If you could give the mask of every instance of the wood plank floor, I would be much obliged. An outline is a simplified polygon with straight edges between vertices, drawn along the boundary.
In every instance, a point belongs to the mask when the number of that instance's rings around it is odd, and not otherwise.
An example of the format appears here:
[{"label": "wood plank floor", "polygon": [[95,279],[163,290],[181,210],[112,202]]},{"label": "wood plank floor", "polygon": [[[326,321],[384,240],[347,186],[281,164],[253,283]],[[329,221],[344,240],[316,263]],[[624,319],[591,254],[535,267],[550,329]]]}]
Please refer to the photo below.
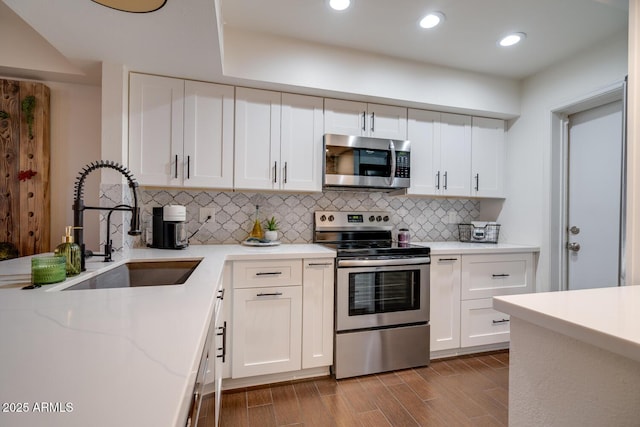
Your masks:
[{"label": "wood plank floor", "polygon": [[[329,377],[305,381],[280,383],[267,386],[223,392],[222,400],[221,427],[318,426],[369,426],[508,426],[508,350],[443,360],[431,361],[431,366],[347,379],[337,380]],[[205,397],[199,425],[210,427],[214,424],[211,398]]]}]

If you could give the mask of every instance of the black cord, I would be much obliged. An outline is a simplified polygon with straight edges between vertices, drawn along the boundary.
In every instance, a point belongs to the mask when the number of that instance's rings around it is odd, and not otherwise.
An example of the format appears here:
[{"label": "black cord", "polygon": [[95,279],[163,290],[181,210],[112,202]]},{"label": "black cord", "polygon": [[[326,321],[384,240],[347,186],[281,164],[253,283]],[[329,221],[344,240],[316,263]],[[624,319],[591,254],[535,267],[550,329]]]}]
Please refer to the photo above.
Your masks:
[{"label": "black cord", "polygon": [[188,241],[189,240],[197,234],[202,228],[212,217],[211,215],[208,215],[204,222],[203,222],[197,230],[188,237]]}]

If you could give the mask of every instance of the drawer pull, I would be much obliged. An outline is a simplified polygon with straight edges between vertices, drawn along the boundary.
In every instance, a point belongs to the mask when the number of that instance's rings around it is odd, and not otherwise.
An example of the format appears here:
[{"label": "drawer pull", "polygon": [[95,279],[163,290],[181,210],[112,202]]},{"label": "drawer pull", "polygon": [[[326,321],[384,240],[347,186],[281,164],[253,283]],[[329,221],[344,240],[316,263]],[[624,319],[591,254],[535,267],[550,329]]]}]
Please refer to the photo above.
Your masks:
[{"label": "drawer pull", "polygon": [[255,276],[267,276],[280,275],[283,273],[281,272],[260,272],[255,274],[257,275]]},{"label": "drawer pull", "polygon": [[492,277],[495,278],[501,278],[508,277],[511,275],[507,274],[492,274]]},{"label": "drawer pull", "polygon": [[510,321],[509,319],[502,319],[500,320],[492,320],[493,325],[501,324],[506,323]]},{"label": "drawer pull", "polygon": [[333,264],[331,263],[309,263],[308,266],[330,266]]},{"label": "drawer pull", "polygon": [[256,294],[257,297],[270,296],[281,296],[284,294],[281,292],[276,292],[272,293],[260,293]]},{"label": "drawer pull", "polygon": [[456,261],[459,259],[457,258],[439,258],[438,261],[441,262],[452,261]]}]

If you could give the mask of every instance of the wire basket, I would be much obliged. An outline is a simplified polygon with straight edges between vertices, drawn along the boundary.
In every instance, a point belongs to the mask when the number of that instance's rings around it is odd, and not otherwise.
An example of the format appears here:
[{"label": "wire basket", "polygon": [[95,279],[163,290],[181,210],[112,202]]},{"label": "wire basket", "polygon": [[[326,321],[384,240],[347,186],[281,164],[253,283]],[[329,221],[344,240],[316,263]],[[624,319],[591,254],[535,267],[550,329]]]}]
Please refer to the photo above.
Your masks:
[{"label": "wire basket", "polygon": [[500,229],[500,224],[493,223],[489,223],[482,227],[471,224],[458,224],[459,236],[459,241],[462,242],[487,243],[497,243]]}]

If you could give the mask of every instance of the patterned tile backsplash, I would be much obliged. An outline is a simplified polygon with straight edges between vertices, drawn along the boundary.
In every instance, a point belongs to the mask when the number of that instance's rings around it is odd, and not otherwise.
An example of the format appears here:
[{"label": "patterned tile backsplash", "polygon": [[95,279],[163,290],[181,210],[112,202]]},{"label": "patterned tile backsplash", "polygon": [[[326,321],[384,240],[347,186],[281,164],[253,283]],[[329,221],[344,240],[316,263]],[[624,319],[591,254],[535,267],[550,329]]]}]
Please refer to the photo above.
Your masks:
[{"label": "patterned tile backsplash", "polygon": [[[143,189],[139,191],[142,202],[142,221],[146,228],[151,226],[152,208],[172,204],[186,205],[187,214],[187,228],[190,235],[200,228],[199,217],[199,207],[210,207],[215,209],[215,218],[204,225],[190,240],[190,244],[223,244],[238,243],[246,239],[252,227],[256,205],[260,205],[260,218],[262,222],[273,215],[280,222],[279,239],[284,243],[311,243],[313,236],[313,212],[319,210],[377,210],[390,212],[396,236],[398,228],[409,228],[412,241],[454,241],[458,239],[457,223],[476,220],[479,215],[480,203],[475,200],[414,198],[403,196],[394,196],[377,192],[346,192],[332,191],[308,194],[272,193],[220,192],[192,190]],[[135,239],[133,243],[135,247],[144,246],[144,239]]]}]

